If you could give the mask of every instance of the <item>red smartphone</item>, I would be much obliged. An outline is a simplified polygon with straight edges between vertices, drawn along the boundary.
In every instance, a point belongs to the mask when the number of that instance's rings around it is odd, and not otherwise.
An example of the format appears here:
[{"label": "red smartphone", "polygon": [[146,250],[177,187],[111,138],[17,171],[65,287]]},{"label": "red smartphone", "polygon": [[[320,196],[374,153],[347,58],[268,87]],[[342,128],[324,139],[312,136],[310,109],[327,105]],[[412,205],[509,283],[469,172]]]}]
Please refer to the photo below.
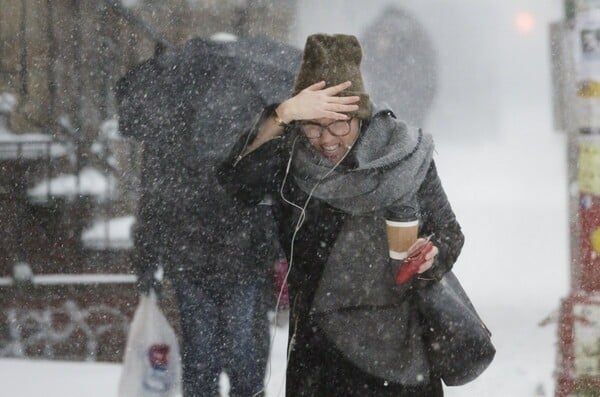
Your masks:
[{"label": "red smartphone", "polygon": [[408,257],[403,261],[395,277],[396,284],[402,284],[406,282],[414,276],[418,271],[422,264],[426,262],[426,255],[433,249],[433,244],[430,240],[431,236],[429,236],[424,244],[421,245],[418,250],[414,252]]}]

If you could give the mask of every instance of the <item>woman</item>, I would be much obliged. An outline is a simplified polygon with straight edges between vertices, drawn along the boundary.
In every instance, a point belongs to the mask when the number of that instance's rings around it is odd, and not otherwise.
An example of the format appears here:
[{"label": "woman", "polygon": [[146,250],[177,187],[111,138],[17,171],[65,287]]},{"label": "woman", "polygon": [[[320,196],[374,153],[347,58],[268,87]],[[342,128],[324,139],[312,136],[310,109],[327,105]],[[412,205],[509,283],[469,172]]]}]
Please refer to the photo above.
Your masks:
[{"label": "woman", "polygon": [[[267,107],[254,127],[240,141],[220,173],[221,183],[234,195],[251,204],[258,203],[266,194],[278,199],[274,207],[279,226],[280,240],[289,257],[290,329],[286,387],[288,396],[443,396],[441,381],[429,368],[421,323],[410,290],[439,279],[453,266],[463,244],[463,236],[440,183],[432,160],[433,146],[431,137],[398,121],[391,110],[373,108],[364,89],[360,69],[362,51],[355,36],[316,34],[308,37],[301,69],[297,77],[293,96],[281,104]],[[419,208],[421,237],[431,235],[434,246],[418,270],[420,274],[405,286],[396,286],[386,244],[385,215],[397,206]],[[410,248],[409,254],[425,243],[421,238]]]}]

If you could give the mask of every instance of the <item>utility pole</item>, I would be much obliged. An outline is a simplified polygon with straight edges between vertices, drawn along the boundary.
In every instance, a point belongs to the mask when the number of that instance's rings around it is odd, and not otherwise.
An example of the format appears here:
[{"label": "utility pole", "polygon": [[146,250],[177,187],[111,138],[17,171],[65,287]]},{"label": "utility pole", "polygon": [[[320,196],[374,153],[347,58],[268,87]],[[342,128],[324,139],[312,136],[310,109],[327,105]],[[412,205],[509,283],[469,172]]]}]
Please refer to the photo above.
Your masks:
[{"label": "utility pole", "polygon": [[590,397],[600,395],[600,0],[565,0],[565,19],[551,25],[555,118],[555,127],[567,134],[570,258],[570,274],[571,278],[569,295],[562,300],[558,332],[559,341],[556,377],[556,397]]}]

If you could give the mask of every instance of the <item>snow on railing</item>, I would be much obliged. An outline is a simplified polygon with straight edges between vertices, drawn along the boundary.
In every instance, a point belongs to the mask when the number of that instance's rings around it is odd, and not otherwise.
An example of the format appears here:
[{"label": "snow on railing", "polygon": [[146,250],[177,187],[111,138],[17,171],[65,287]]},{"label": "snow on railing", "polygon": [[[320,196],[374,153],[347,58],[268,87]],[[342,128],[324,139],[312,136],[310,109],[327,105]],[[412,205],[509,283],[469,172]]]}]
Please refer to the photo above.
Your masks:
[{"label": "snow on railing", "polygon": [[45,158],[56,158],[64,156],[69,152],[67,144],[55,141],[49,135],[34,133],[17,135],[4,130],[0,129],[0,160],[18,160],[20,159],[33,160]]},{"label": "snow on railing", "polygon": [[16,105],[17,101],[14,95],[7,93],[0,93],[0,159],[4,160],[17,159],[37,159],[46,157],[51,158],[63,156],[67,154],[67,146],[60,142],[55,141],[49,135],[38,133],[16,134],[8,128],[8,118]]},{"label": "snow on railing", "polygon": [[104,174],[92,167],[85,167],[80,171],[79,176],[71,174],[62,174],[50,179],[41,182],[32,188],[28,189],[28,196],[31,201],[38,203],[47,201],[52,196],[58,196],[71,200],[81,195],[93,196],[100,202],[108,199],[112,199],[111,192],[115,192],[117,183],[113,176]]},{"label": "snow on railing", "polygon": [[85,247],[99,250],[108,249],[129,249],[133,248],[133,242],[131,230],[135,220],[135,216],[125,216],[109,219],[104,219],[98,220],[92,224],[92,226],[84,230],[82,234],[82,242]]},{"label": "snow on railing", "polygon": [[11,113],[14,109],[17,103],[17,101],[16,96],[12,94],[7,92],[2,92],[4,93],[0,93],[0,115],[5,115]]},{"label": "snow on railing", "polygon": [[[52,285],[91,284],[119,284],[136,283],[136,276],[129,274],[38,274],[31,277],[31,283],[34,285],[43,285],[47,286]],[[16,284],[14,279],[10,277],[0,277],[0,287],[8,287],[15,286]]]}]

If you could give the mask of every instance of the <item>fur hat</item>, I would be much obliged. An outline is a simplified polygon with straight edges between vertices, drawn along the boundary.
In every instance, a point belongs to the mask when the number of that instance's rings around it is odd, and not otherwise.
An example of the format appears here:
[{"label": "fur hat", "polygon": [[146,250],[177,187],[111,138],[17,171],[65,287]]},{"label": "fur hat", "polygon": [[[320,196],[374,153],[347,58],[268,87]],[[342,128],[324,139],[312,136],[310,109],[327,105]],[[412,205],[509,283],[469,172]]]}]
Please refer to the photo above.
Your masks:
[{"label": "fur hat", "polygon": [[325,80],[327,88],[349,80],[353,85],[337,95],[343,96],[359,96],[358,110],[346,114],[364,120],[370,118],[371,108],[369,97],[365,90],[360,68],[362,57],[362,49],[356,37],[352,35],[337,34],[331,35],[319,33],[308,37],[305,45],[302,64],[295,83],[293,95],[297,94],[307,87],[320,81]]}]

